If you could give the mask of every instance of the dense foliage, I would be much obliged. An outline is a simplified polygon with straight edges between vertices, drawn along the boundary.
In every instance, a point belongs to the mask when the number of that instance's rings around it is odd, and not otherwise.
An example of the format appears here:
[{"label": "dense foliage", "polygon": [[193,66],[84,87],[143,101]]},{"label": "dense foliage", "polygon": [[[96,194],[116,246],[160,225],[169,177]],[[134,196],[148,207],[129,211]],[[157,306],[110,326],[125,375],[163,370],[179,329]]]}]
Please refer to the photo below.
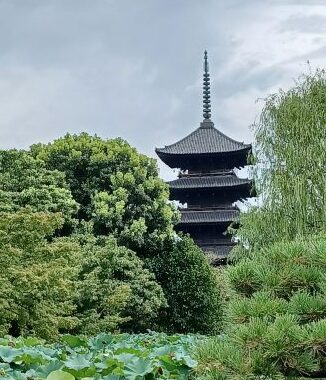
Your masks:
[{"label": "dense foliage", "polygon": [[47,170],[43,161],[34,159],[31,155],[24,151],[10,150],[8,151],[0,151],[0,211],[10,212],[14,212],[27,206],[33,211],[49,212],[52,213],[60,212],[65,219],[66,223],[72,224],[72,220],[76,214],[78,209],[78,203],[74,200],[67,183],[65,180],[65,174],[56,170]]},{"label": "dense foliage", "polygon": [[49,345],[34,338],[18,339],[6,338],[0,340],[0,375],[2,379],[14,380],[72,380],[77,379],[132,380],[148,378],[153,379],[187,379],[190,372],[196,363],[188,353],[198,338],[194,336],[168,336],[164,334],[116,335],[102,334],[89,339],[82,336],[66,335],[62,337],[62,342],[54,345]]},{"label": "dense foliage", "polygon": [[167,245],[163,253],[153,260],[153,270],[165,293],[168,304],[168,308],[161,312],[160,325],[164,327],[166,331],[175,332],[196,332],[204,334],[213,334],[220,330],[221,308],[221,299],[216,276],[203,252],[195,244],[190,238],[185,237],[176,242],[170,241]]},{"label": "dense foliage", "polygon": [[326,73],[318,70],[314,75],[302,76],[293,88],[285,92],[281,90],[267,98],[259,121],[255,126],[255,138],[253,162],[255,166],[254,174],[255,184],[262,206],[257,209],[253,208],[249,213],[243,213],[241,222],[242,226],[236,233],[245,245],[258,248],[280,240],[288,240],[320,231],[326,228],[326,109]]},{"label": "dense foliage", "polygon": [[228,322],[224,339],[218,338],[199,348],[198,355],[202,370],[208,379],[228,379],[237,380],[254,379],[264,375],[269,379],[283,379],[296,376],[322,378],[326,377],[326,280],[325,276],[326,266],[326,236],[284,243],[276,243],[241,260],[236,266],[228,268],[227,273],[233,295],[229,303],[227,311]]},{"label": "dense foliage", "polygon": [[30,334],[45,338],[56,339],[60,332],[94,334],[119,330],[135,332],[155,329],[177,332],[197,332],[208,333],[214,331],[218,317],[211,311],[218,307],[217,291],[214,287],[213,270],[208,265],[201,251],[187,240],[182,245],[173,228],[179,214],[174,206],[168,202],[168,187],[159,177],[155,160],[140,154],[126,142],[120,139],[107,140],[83,134],[74,136],[68,135],[47,145],[37,144],[27,151],[9,150],[0,152],[0,210],[3,214],[1,219],[0,260],[6,270],[0,276],[2,292],[0,296],[0,332],[16,336]]},{"label": "dense foliage", "polygon": [[56,228],[60,227],[63,221],[58,214],[33,213],[28,210],[24,210],[14,213],[0,213],[0,264],[1,268],[0,277],[0,334],[33,334],[50,339],[57,337],[59,332],[72,329],[77,325],[77,318],[72,315],[75,309],[74,300],[78,270],[74,264],[81,259],[81,253],[78,245],[66,238],[57,238],[50,242],[45,238],[52,235]]},{"label": "dense foliage", "polygon": [[261,205],[242,214],[240,228],[237,232],[240,241],[234,266],[227,269],[225,275],[229,289],[229,300],[225,315],[225,335],[213,339],[198,348],[197,355],[199,360],[198,375],[201,379],[216,379],[225,380],[326,378],[326,372],[326,195],[326,75],[322,70],[313,75],[300,78],[295,87],[287,92],[281,91],[267,99],[260,121],[256,126],[255,177]]},{"label": "dense foliage", "polygon": [[93,239],[89,237],[84,248],[85,255],[80,274],[79,287],[78,314],[81,320],[81,332],[93,334],[105,331],[112,331],[120,326],[124,329],[135,331],[145,330],[153,325],[158,312],[161,308],[166,306],[166,301],[161,287],[155,280],[154,275],[145,268],[142,261],[138,258],[134,252],[122,246],[118,246],[114,238]]},{"label": "dense foliage", "polygon": [[158,170],[155,160],[139,153],[126,142],[120,139],[108,140],[90,136],[85,133],[78,136],[74,135],[68,135],[47,145],[40,144],[32,146],[31,151],[33,156],[44,162],[48,170],[58,170],[65,174],[67,182],[75,200],[79,205],[78,219],[93,221],[93,232],[97,235],[113,235],[119,243],[137,252],[139,256],[153,255],[162,245],[166,236],[173,236],[173,225],[178,215],[172,205],[167,203],[168,195],[168,187],[158,176]]}]

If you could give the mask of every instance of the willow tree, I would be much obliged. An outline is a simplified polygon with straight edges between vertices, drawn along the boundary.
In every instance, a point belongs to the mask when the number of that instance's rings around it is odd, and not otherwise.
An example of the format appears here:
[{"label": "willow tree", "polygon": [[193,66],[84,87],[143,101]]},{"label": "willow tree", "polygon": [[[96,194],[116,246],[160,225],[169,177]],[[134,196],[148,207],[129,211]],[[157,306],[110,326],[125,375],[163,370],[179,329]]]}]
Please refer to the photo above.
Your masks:
[{"label": "willow tree", "polygon": [[286,91],[281,90],[267,98],[260,118],[254,126],[255,134],[255,141],[253,158],[255,183],[262,206],[258,208],[253,208],[242,216],[242,226],[238,232],[240,239],[253,247],[259,247],[274,241],[291,239],[297,236],[302,236],[322,230],[326,225],[326,71],[318,70],[313,74],[301,76],[290,90]]}]

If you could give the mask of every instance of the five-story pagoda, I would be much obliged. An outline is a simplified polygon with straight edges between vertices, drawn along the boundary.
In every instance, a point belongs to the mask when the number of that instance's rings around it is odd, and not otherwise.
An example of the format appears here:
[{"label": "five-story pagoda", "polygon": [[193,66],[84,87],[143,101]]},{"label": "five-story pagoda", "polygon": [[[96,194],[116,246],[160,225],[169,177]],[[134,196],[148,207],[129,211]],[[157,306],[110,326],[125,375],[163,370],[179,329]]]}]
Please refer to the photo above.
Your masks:
[{"label": "five-story pagoda", "polygon": [[228,226],[239,217],[239,209],[234,205],[236,201],[250,196],[251,180],[238,178],[233,170],[246,165],[248,153],[251,149],[251,144],[245,144],[232,139],[215,128],[211,118],[210,93],[210,77],[208,67],[207,54],[205,50],[204,59],[203,90],[203,120],[198,128],[190,134],[176,143],[160,148],[156,148],[156,152],[162,161],[172,168],[180,169],[178,179],[169,182],[171,200],[177,200],[188,206],[181,209],[181,220],[177,226],[178,230],[188,233],[202,249],[213,254],[218,262],[225,259],[234,244],[229,236],[225,234]]}]

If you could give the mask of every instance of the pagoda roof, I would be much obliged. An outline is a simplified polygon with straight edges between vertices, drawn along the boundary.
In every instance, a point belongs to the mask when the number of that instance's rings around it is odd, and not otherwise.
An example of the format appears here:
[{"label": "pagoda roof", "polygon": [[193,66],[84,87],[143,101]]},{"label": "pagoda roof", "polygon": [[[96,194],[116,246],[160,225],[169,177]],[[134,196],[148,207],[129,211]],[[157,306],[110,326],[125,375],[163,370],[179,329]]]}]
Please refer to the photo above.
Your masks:
[{"label": "pagoda roof", "polygon": [[204,224],[221,223],[230,223],[238,219],[239,215],[239,209],[232,209],[230,210],[198,210],[194,211],[188,210],[181,210],[181,219],[179,224],[201,224],[206,223]]},{"label": "pagoda roof", "polygon": [[208,176],[188,177],[184,177],[168,182],[171,189],[192,189],[207,188],[228,187],[232,187],[244,185],[250,185],[251,181],[247,179],[243,179],[239,178],[235,175],[219,175],[217,176]]},{"label": "pagoda roof", "polygon": [[209,120],[204,120],[198,128],[184,138],[173,144],[166,146],[163,148],[156,148],[156,152],[160,157],[160,154],[177,155],[182,155],[227,153],[243,151],[249,151],[251,148],[251,144],[247,144],[234,140],[215,128],[213,122]]}]

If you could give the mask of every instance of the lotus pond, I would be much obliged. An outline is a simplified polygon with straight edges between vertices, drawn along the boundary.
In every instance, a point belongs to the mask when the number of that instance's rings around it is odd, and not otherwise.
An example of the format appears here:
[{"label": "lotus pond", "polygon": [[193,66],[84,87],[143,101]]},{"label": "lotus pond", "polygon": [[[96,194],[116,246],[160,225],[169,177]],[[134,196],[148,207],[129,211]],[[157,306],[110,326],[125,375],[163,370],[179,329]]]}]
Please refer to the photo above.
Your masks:
[{"label": "lotus pond", "polygon": [[0,379],[29,380],[66,380],[83,379],[87,380],[96,379],[112,380],[165,379],[188,379],[193,369],[198,364],[191,356],[192,347],[200,337],[192,335],[177,335],[171,336],[161,333],[135,334],[119,334],[115,335],[103,333],[97,336],[88,339],[81,336],[64,335],[58,343],[48,344],[34,337],[14,339],[10,337],[0,338]]}]

